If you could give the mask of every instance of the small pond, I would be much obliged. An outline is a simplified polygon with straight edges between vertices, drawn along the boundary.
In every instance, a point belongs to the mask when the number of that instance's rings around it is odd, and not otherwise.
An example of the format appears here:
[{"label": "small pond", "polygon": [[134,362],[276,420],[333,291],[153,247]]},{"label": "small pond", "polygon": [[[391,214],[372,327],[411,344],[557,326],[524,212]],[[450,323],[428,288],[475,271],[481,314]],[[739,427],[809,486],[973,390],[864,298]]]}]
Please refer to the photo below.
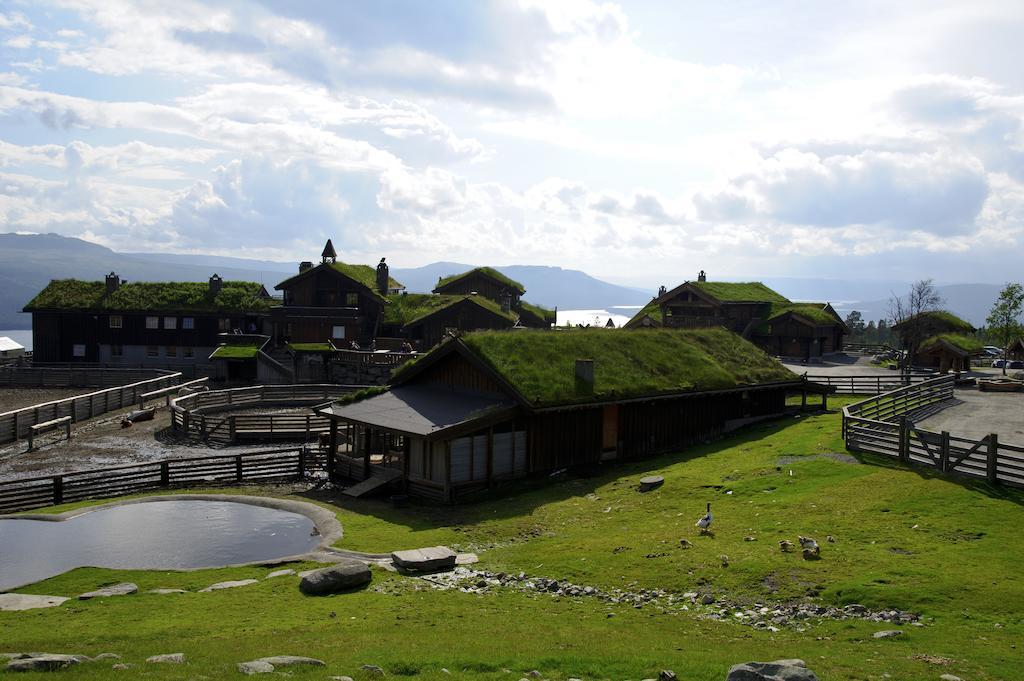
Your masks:
[{"label": "small pond", "polygon": [[77,567],[88,566],[124,569],[179,569],[211,567],[266,560],[305,553],[315,548],[320,539],[310,518],[296,513],[237,502],[200,500],[155,500],[104,508],[58,522],[26,519],[0,519],[0,591],[51,577]]}]

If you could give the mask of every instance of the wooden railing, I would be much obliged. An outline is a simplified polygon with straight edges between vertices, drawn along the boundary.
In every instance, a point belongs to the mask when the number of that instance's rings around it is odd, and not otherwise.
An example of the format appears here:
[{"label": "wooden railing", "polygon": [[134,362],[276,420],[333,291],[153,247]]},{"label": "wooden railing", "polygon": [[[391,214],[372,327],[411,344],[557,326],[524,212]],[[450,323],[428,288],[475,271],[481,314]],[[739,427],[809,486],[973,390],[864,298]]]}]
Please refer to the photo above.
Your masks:
[{"label": "wooden railing", "polygon": [[177,384],[181,376],[177,373],[165,374],[158,377],[60,400],[34,405],[0,414],[0,444],[10,442],[27,437],[31,426],[69,415],[73,423],[115,410],[133,406],[142,394]]},{"label": "wooden railing", "polygon": [[195,486],[227,485],[301,478],[309,472],[326,468],[323,453],[303,448],[288,448],[227,455],[167,460],[49,476],[0,481],[0,513],[9,513],[89,499],[107,498],[154,490]]},{"label": "wooden railing", "polygon": [[807,380],[834,388],[833,392],[840,394],[876,394],[885,393],[907,385],[919,384],[936,378],[936,373],[913,373],[908,376],[893,370],[892,375],[879,374],[873,375],[845,376],[829,375],[806,375]]},{"label": "wooden railing", "polygon": [[882,394],[843,408],[842,433],[847,450],[873,453],[896,457],[903,463],[934,467],[942,473],[952,473],[985,479],[991,484],[1024,485],[1024,447],[999,441],[999,435],[994,433],[977,440],[953,435],[946,431],[936,433],[918,428],[911,419],[925,409],[953,398],[954,377],[949,375]]},{"label": "wooden railing", "polygon": [[339,399],[344,395],[364,387],[332,384],[294,384],[290,385],[267,385],[197,393],[171,400],[171,424],[175,431],[213,443],[226,444],[243,440],[255,440],[271,438],[307,440],[329,430],[330,420],[314,414],[235,414],[222,412],[267,405],[310,406]]}]

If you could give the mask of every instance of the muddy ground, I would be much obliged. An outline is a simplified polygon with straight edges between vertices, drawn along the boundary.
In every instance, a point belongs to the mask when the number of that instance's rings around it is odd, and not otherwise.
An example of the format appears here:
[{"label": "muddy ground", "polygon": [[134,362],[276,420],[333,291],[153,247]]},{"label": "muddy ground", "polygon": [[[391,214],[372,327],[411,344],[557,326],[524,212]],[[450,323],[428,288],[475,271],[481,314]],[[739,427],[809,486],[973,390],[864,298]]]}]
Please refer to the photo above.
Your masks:
[{"label": "muddy ground", "polygon": [[90,393],[96,389],[82,388],[0,388],[0,414],[29,406]]},{"label": "muddy ground", "polygon": [[[138,423],[127,429],[120,428],[122,419],[131,409],[118,410],[72,426],[72,440],[64,440],[62,433],[54,432],[37,438],[35,451],[27,452],[27,444],[24,440],[0,446],[0,480],[62,474],[67,472],[162,460],[228,454],[296,446],[302,443],[276,442],[264,445],[248,444],[229,447],[210,448],[200,443],[180,440],[170,429],[170,415],[166,408],[159,407],[153,421]],[[292,409],[273,410],[256,409],[238,413],[246,413],[276,411],[296,411]],[[0,395],[11,391],[3,390]]]}]

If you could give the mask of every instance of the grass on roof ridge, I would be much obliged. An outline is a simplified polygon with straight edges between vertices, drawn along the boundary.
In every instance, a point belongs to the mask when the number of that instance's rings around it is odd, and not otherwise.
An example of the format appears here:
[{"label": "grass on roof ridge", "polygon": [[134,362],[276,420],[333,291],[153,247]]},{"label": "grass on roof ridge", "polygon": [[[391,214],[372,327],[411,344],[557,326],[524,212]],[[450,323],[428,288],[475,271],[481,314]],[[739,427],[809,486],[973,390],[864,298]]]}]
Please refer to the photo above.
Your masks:
[{"label": "grass on roof ridge", "polygon": [[768,302],[787,303],[792,302],[761,282],[716,282],[698,281],[690,283],[700,290],[723,302]]},{"label": "grass on roof ridge", "polygon": [[631,328],[638,327],[640,322],[646,315],[659,324],[663,324],[663,316],[661,308],[657,298],[654,298],[642,308],[625,324],[625,328]]},{"label": "grass on roof ridge", "polygon": [[984,348],[984,343],[976,337],[959,333],[941,333],[928,338],[921,343],[919,348],[922,352],[938,344],[943,341],[960,349],[965,352],[972,353],[982,352]]},{"label": "grass on roof ridge", "polygon": [[514,289],[521,295],[525,293],[526,289],[520,282],[514,280],[492,267],[488,266],[480,266],[461,273],[449,275],[439,278],[434,290],[436,290],[475,273],[480,273],[489,276]]},{"label": "grass on roof ridge", "polygon": [[260,283],[239,281],[223,281],[217,296],[211,296],[208,282],[137,282],[122,283],[112,294],[107,295],[105,282],[65,279],[52,281],[26,305],[26,310],[59,309],[105,310],[114,311],[217,311],[221,310],[262,311],[269,309],[273,299],[262,297],[263,287]]}]

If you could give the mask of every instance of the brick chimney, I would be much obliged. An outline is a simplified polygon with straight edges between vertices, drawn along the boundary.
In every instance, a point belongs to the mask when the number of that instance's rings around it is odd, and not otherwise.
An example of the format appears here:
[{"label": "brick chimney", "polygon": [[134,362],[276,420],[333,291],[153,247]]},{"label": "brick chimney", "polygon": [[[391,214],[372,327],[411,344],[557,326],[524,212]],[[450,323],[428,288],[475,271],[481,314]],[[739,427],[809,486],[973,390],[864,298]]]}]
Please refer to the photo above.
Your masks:
[{"label": "brick chimney", "polygon": [[215,273],[209,280],[209,293],[211,297],[216,297],[219,293],[221,291],[223,282],[221,277]]},{"label": "brick chimney", "polygon": [[389,288],[389,267],[385,262],[385,258],[382,257],[376,269],[376,285],[378,292],[382,295],[387,295]]},{"label": "brick chimney", "polygon": [[121,282],[119,276],[113,271],[105,277],[106,294],[109,295],[115,292],[119,287]]}]

